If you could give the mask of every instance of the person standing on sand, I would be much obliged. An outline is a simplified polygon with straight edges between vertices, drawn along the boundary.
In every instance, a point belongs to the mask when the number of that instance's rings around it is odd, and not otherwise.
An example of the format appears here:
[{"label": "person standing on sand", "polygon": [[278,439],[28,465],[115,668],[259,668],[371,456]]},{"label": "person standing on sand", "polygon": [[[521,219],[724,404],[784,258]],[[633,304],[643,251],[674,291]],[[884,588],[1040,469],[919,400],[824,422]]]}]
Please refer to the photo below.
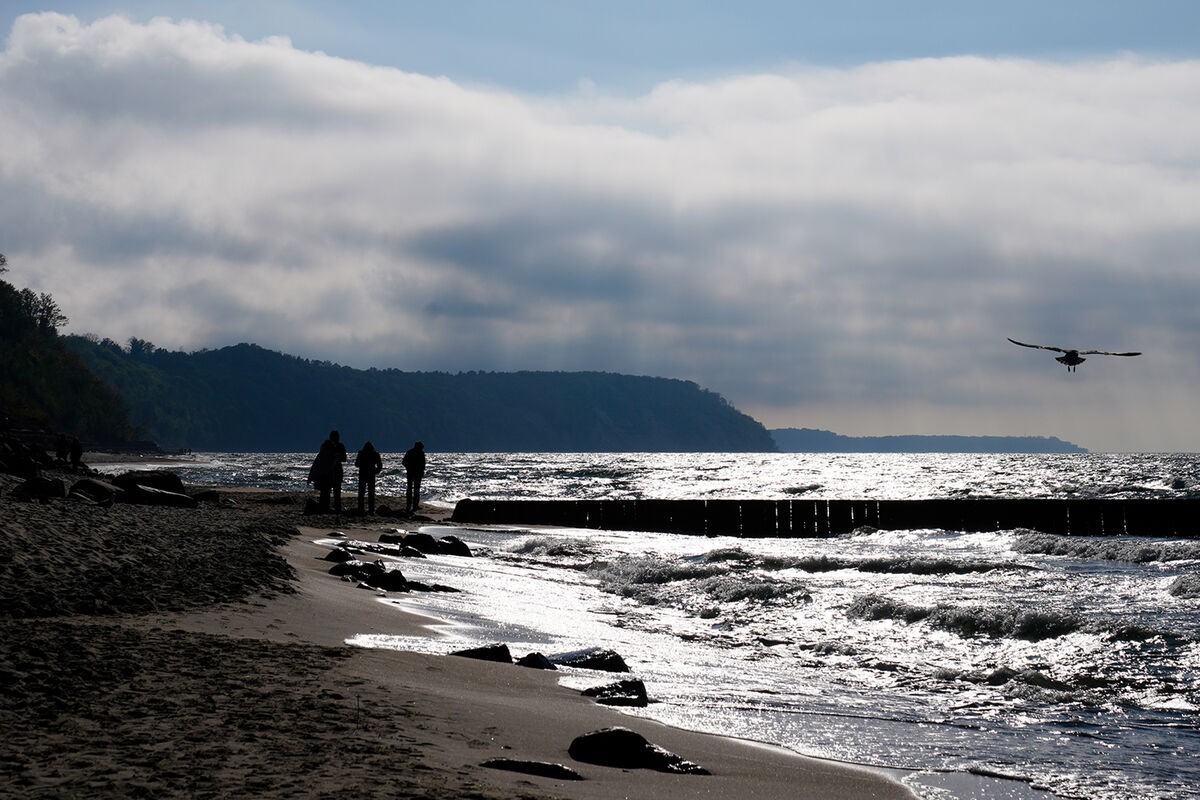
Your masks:
[{"label": "person standing on sand", "polygon": [[417,441],[412,448],[405,452],[402,462],[406,472],[407,483],[406,504],[406,512],[410,514],[416,511],[419,503],[420,488],[426,465],[426,460],[422,441]]},{"label": "person standing on sand", "polygon": [[330,511],[330,492],[333,496],[333,510],[341,514],[341,487],[343,479],[343,470],[342,465],[347,459],[346,449],[340,442],[340,433],[334,429],[323,443],[310,469],[308,480],[315,485],[320,494],[319,506],[322,511]]},{"label": "person standing on sand", "polygon": [[382,469],[382,463],[381,456],[369,440],[363,446],[356,456],[355,465],[358,469],[358,510],[361,515],[364,511],[364,493],[367,497],[367,513],[373,515],[375,511],[375,496],[376,476]]}]

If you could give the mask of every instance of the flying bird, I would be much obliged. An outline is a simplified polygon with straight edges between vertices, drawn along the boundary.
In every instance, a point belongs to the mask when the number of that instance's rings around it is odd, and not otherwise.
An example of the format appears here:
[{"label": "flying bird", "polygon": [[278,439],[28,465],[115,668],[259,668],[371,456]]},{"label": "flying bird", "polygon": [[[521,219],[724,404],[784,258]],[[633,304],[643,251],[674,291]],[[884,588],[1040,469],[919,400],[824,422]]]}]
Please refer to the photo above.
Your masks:
[{"label": "flying bird", "polygon": [[1115,352],[1095,350],[1083,350],[1069,349],[1051,346],[1024,343],[1008,338],[1011,343],[1025,347],[1049,350],[1063,353],[1062,357],[1058,356],[1054,359],[1067,367],[1068,372],[1075,372],[1077,365],[1087,360],[1081,355],[1105,355],[1131,357],[1141,355],[1141,352]]}]

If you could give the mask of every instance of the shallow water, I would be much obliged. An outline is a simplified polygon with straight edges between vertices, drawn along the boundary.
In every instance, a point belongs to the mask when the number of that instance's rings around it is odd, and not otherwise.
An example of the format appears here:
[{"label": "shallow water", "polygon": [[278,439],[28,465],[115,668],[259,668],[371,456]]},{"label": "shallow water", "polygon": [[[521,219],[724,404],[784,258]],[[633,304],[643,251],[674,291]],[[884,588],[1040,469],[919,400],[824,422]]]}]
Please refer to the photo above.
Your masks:
[{"label": "shallow water", "polygon": [[[918,771],[907,780],[925,797],[1005,796],[1006,789],[956,785],[939,771],[962,770],[1019,777],[1068,798],[1200,798],[1200,590],[1200,540],[1056,538],[1024,530],[983,533],[926,530],[874,532],[823,540],[735,539],[647,533],[479,528],[455,530],[481,557],[468,561],[444,556],[403,563],[406,576],[462,587],[463,594],[407,597],[398,602],[452,622],[447,640],[363,640],[364,644],[447,651],[471,644],[505,640],[518,655],[604,645],[620,651],[659,702],[643,713],[674,724],[778,743],[804,753]],[[434,502],[450,503],[463,497],[613,498],[1034,496],[1039,497],[1196,497],[1200,459],[1176,455],[1021,455],[431,454],[426,486]],[[179,470],[190,481],[300,488],[310,455],[212,455]],[[602,682],[582,672],[563,677],[570,686]],[[397,491],[401,475],[385,471],[383,491]]]}]

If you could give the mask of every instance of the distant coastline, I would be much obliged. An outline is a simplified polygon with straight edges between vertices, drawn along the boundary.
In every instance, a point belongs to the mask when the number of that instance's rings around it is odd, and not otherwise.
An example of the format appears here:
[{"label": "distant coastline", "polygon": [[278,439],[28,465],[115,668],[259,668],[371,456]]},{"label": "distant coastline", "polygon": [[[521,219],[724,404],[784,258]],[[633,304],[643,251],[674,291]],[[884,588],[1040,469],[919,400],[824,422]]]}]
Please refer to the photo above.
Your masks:
[{"label": "distant coastline", "polygon": [[824,430],[803,428],[782,428],[769,431],[781,452],[821,453],[839,453],[1088,453],[1087,449],[1054,437],[1014,436],[905,435],[851,437]]}]

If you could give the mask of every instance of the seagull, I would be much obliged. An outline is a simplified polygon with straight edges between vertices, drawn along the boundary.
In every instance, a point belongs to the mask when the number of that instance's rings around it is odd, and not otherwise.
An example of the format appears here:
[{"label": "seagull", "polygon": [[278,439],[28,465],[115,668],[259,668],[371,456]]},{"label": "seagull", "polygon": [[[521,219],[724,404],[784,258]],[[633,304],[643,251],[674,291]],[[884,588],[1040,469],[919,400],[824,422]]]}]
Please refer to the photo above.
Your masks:
[{"label": "seagull", "polygon": [[1141,352],[1115,352],[1095,350],[1083,350],[1069,349],[1051,346],[1024,343],[1008,338],[1011,343],[1025,347],[1050,350],[1065,354],[1054,359],[1067,367],[1068,372],[1075,372],[1077,365],[1085,361],[1082,355],[1091,355],[1095,354],[1127,357],[1141,355]]}]

